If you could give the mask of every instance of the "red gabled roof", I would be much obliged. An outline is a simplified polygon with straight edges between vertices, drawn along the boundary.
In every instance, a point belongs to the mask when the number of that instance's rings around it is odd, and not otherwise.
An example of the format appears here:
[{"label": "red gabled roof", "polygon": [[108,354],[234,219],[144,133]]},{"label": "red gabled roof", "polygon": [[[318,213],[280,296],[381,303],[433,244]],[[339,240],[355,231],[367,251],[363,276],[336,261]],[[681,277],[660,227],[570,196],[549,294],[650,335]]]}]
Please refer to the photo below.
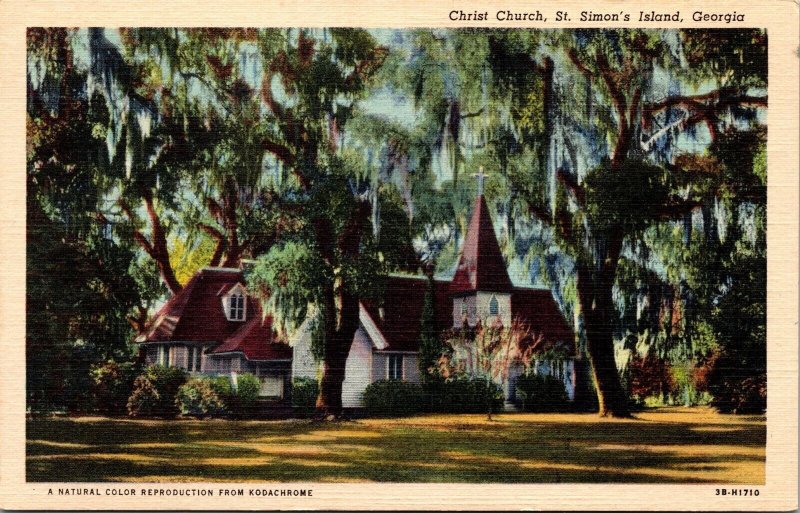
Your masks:
[{"label": "red gabled roof", "polygon": [[[425,297],[430,282],[424,277],[404,277],[390,276],[387,281],[383,301],[383,317],[377,304],[365,301],[363,305],[389,345],[386,351],[418,351]],[[435,322],[437,334],[452,325],[452,301],[448,293],[449,282],[436,280],[434,284]]]},{"label": "red gabled roof", "polygon": [[[156,314],[144,338],[140,337],[139,342],[173,341],[221,342],[233,334],[243,326],[242,322],[230,321],[226,318],[222,303],[222,296],[218,294],[223,287],[229,288],[243,282],[242,273],[238,270],[206,268],[195,274],[181,291],[170,299]],[[255,315],[257,306],[255,301],[248,300],[246,307],[246,319]]]},{"label": "red gabled roof", "polygon": [[238,285],[244,285],[243,273],[239,270],[206,268],[195,274],[181,291],[170,299],[156,314],[146,333],[137,338],[138,342],[197,342],[220,343],[211,353],[242,352],[248,360],[291,359],[291,348],[285,343],[274,342],[270,317],[262,319],[262,312],[257,300],[248,296],[246,303],[246,321],[229,321],[225,315],[222,301],[225,294]]},{"label": "red gabled roof", "polygon": [[258,314],[250,319],[232,336],[227,339],[219,346],[214,349],[212,353],[242,352],[248,360],[255,361],[280,360],[290,360],[292,356],[292,349],[285,343],[274,341],[271,317],[262,318],[259,310]]},{"label": "red gabled roof", "polygon": [[478,195],[463,246],[461,257],[449,289],[450,294],[459,294],[478,290],[496,292],[511,292],[513,287],[496,237],[487,204],[483,195]]},{"label": "red gabled roof", "polygon": [[574,355],[576,350],[574,333],[555,302],[550,291],[538,289],[520,288],[514,288],[511,299],[512,318],[518,318],[524,321],[528,325],[535,336],[542,335],[545,348],[558,348],[566,351],[568,355]]},{"label": "red gabled roof", "polygon": [[[383,317],[379,308],[375,303],[363,302],[365,308],[388,344],[386,351],[418,351],[425,297],[429,281],[423,277],[405,277],[391,276],[387,281],[383,301]],[[574,332],[558,308],[549,290],[522,288],[512,288],[511,293],[512,318],[517,318],[528,324],[535,335],[541,334],[544,343],[543,348],[557,347],[566,350],[568,354],[575,354]],[[453,327],[453,301],[450,296],[451,282],[439,280],[434,280],[435,322],[437,334]]]}]

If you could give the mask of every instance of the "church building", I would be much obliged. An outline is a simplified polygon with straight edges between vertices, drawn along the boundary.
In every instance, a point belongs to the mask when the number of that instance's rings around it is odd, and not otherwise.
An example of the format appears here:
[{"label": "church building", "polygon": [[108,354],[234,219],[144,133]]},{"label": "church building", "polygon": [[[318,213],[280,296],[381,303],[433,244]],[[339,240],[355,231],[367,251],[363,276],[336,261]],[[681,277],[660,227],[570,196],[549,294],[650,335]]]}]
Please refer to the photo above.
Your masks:
[{"label": "church building", "polygon": [[[206,268],[196,274],[181,292],[172,297],[158,312],[148,330],[137,339],[145,351],[147,362],[178,366],[196,374],[231,375],[234,382],[237,373],[250,372],[262,378],[262,396],[278,399],[287,397],[292,377],[317,378],[319,364],[312,355],[310,331],[304,326],[288,344],[276,340],[269,316],[263,318],[258,301],[247,295],[242,271],[238,269]],[[575,335],[548,290],[513,285],[500,249],[485,198],[479,190],[465,238],[459,263],[452,279],[435,279],[433,285],[436,327],[439,331],[483,324],[510,326],[513,318],[525,322],[542,340],[542,347],[556,350],[565,357],[554,362],[536,361],[537,372],[556,375],[564,382],[569,398],[573,400],[575,391]],[[379,305],[364,301],[360,304],[360,321],[346,365],[346,377],[343,386],[343,407],[360,408],[363,391],[371,382],[388,379],[420,382],[418,359],[422,316],[429,283],[427,277],[393,275],[388,278],[383,300]],[[505,391],[508,400],[513,398],[513,372]]]}]

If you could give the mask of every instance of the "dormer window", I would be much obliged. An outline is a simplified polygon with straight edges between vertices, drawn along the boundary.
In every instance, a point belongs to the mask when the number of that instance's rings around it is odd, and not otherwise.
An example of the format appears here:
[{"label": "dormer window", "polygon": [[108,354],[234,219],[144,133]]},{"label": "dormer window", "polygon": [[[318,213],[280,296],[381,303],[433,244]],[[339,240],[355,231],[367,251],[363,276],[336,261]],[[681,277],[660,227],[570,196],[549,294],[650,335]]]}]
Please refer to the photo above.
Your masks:
[{"label": "dormer window", "polygon": [[493,295],[490,300],[489,305],[489,315],[493,315],[495,316],[499,314],[499,304],[496,296],[494,295]]},{"label": "dormer window", "polygon": [[222,298],[222,304],[227,320],[240,322],[246,320],[246,295],[243,288],[240,284],[238,284],[226,291],[224,289],[220,291]]},{"label": "dormer window", "polygon": [[242,294],[234,293],[229,298],[229,320],[236,321],[243,321],[245,317],[245,299]]}]

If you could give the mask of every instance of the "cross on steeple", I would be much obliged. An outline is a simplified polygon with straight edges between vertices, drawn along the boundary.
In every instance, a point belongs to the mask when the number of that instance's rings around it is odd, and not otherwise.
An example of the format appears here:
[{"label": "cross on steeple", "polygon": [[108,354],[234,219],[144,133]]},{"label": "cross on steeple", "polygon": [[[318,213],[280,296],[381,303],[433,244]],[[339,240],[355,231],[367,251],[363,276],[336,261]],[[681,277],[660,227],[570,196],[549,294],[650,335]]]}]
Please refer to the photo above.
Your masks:
[{"label": "cross on steeple", "polygon": [[484,187],[484,181],[487,176],[484,172],[483,166],[479,166],[479,172],[472,175],[473,177],[477,179],[477,196],[479,197],[483,195]]}]

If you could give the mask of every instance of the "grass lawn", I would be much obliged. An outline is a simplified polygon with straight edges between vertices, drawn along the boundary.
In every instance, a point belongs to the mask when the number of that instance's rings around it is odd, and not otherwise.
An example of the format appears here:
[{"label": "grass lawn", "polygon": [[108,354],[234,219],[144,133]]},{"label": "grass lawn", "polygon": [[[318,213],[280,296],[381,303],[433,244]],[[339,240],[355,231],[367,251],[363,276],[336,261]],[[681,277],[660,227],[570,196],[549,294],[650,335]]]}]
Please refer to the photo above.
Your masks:
[{"label": "grass lawn", "polygon": [[116,419],[93,417],[32,419],[27,424],[27,481],[216,481],[255,482],[278,481],[361,482],[365,481],[550,483],[567,482],[736,483],[764,484],[766,426],[764,417],[721,416],[705,408],[663,408],[644,411],[634,420],[605,420],[591,414],[502,414],[490,422],[482,415],[431,415],[400,419],[370,419],[347,422],[187,420],[163,421]]}]

